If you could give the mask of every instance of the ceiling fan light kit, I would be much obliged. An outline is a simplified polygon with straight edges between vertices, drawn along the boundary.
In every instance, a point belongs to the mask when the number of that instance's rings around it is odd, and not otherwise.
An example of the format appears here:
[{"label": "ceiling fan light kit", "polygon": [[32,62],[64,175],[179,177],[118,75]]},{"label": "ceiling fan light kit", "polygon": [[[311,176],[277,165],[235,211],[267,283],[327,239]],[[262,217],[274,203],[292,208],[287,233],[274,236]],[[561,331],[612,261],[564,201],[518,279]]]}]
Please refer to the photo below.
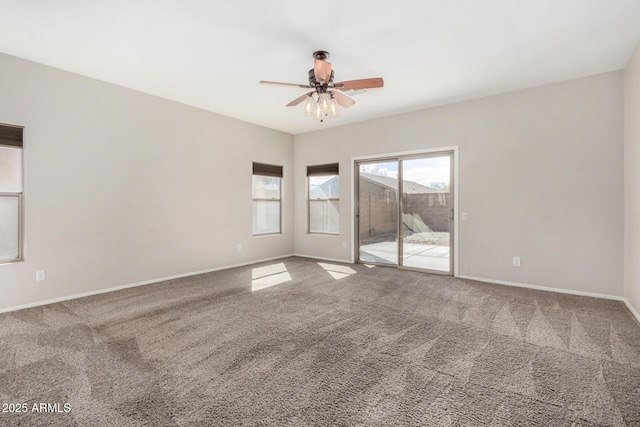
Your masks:
[{"label": "ceiling fan light kit", "polygon": [[303,105],[303,115],[311,117],[322,122],[326,119],[340,116],[340,108],[334,97],[325,92],[317,95],[317,99],[314,98],[314,94],[309,94]]},{"label": "ceiling fan light kit", "polygon": [[334,83],[334,74],[331,64],[325,60],[331,55],[325,51],[317,51],[313,53],[315,67],[308,72],[309,85],[263,81],[259,83],[264,84],[312,89],[312,91],[293,100],[286,106],[295,106],[303,102],[303,115],[307,116],[322,122],[329,118],[338,117],[340,113],[340,107],[347,108],[355,104],[354,100],[342,92],[351,90],[356,93],[376,88],[382,88],[384,84],[382,78],[374,78],[354,80]]}]

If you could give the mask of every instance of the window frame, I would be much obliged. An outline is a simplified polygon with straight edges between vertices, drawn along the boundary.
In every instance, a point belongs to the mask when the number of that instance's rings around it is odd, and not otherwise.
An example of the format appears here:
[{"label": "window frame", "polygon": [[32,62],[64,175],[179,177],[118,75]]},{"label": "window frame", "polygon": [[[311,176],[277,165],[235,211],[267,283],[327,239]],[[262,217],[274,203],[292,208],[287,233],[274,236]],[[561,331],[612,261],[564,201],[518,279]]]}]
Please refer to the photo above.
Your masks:
[{"label": "window frame", "polygon": [[[255,202],[263,201],[272,202],[278,201],[278,232],[255,233],[253,229],[253,222],[255,219],[252,212],[252,236],[256,237],[282,234],[282,204],[283,196],[282,192],[283,176],[283,167],[281,166],[267,164],[263,163],[253,162],[252,181],[252,209]],[[253,197],[253,176],[259,176],[273,178],[278,178],[278,198],[257,197]]]},{"label": "window frame", "polygon": [[334,198],[331,197],[327,198],[311,198],[310,178],[318,176],[335,176],[340,178],[339,171],[339,163],[332,163],[327,164],[307,166],[307,180],[306,184],[307,200],[307,234],[336,236],[340,235],[340,222],[338,217],[338,232],[316,231],[311,231],[311,203],[315,201],[337,202],[339,207],[340,197]]},{"label": "window frame", "polygon": [[0,123],[0,130],[3,128],[9,128],[20,129],[20,140],[11,142],[0,138],[0,147],[19,149],[21,150],[20,163],[20,170],[21,180],[20,185],[21,191],[17,192],[0,192],[0,198],[12,197],[18,198],[18,256],[15,258],[0,259],[0,265],[6,264],[10,264],[24,261],[24,183],[24,127],[15,125]]}]

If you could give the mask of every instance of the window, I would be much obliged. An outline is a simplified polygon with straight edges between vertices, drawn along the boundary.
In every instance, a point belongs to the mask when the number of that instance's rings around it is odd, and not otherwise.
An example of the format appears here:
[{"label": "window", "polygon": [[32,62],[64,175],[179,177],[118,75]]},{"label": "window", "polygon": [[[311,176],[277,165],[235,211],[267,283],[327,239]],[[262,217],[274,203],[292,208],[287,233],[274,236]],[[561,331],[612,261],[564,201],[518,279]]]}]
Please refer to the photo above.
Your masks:
[{"label": "window", "polygon": [[308,195],[309,233],[339,234],[339,167],[337,163],[335,164],[331,164],[312,166],[307,166],[308,188]]},{"label": "window", "polygon": [[281,188],[283,172],[282,166],[276,166],[257,163],[253,162],[252,190],[253,204],[253,235],[260,235],[281,233]]},{"label": "window", "polygon": [[23,166],[23,128],[5,125],[0,125],[0,264],[22,260],[22,218]]}]

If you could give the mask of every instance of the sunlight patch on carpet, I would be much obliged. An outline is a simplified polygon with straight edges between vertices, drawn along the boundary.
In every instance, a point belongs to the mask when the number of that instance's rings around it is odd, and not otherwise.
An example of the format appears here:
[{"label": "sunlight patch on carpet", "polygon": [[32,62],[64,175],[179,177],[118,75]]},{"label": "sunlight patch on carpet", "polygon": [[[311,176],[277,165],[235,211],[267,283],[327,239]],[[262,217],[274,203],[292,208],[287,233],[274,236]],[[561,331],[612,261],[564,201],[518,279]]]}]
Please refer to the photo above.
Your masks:
[{"label": "sunlight patch on carpet", "polygon": [[349,267],[340,265],[324,263],[319,262],[318,265],[319,265],[332,276],[335,280],[339,280],[350,276],[357,273],[356,271]]},{"label": "sunlight patch on carpet", "polygon": [[284,283],[293,280],[288,272],[284,263],[279,263],[252,269],[252,283],[251,290],[256,291],[264,289]]}]

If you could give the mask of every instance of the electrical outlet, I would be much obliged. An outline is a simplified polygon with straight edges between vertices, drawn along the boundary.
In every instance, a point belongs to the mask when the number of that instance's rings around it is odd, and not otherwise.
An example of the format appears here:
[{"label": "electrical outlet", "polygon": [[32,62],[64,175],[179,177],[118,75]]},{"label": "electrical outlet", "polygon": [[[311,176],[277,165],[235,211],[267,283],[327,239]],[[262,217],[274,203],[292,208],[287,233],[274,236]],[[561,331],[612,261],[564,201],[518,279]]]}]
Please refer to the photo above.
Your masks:
[{"label": "electrical outlet", "polygon": [[40,271],[36,271],[36,281],[44,281],[46,278],[45,270],[38,270]]},{"label": "electrical outlet", "polygon": [[520,267],[520,257],[513,257],[513,266],[516,267]]},{"label": "electrical outlet", "polygon": [[237,244],[237,251],[241,251],[242,249],[242,248],[241,244]]},{"label": "electrical outlet", "polygon": [[347,248],[347,243],[345,240],[342,244],[343,249],[344,248]]},{"label": "electrical outlet", "polygon": [[467,213],[462,213],[461,216],[463,218],[460,218],[464,221],[467,221],[468,218]]}]

